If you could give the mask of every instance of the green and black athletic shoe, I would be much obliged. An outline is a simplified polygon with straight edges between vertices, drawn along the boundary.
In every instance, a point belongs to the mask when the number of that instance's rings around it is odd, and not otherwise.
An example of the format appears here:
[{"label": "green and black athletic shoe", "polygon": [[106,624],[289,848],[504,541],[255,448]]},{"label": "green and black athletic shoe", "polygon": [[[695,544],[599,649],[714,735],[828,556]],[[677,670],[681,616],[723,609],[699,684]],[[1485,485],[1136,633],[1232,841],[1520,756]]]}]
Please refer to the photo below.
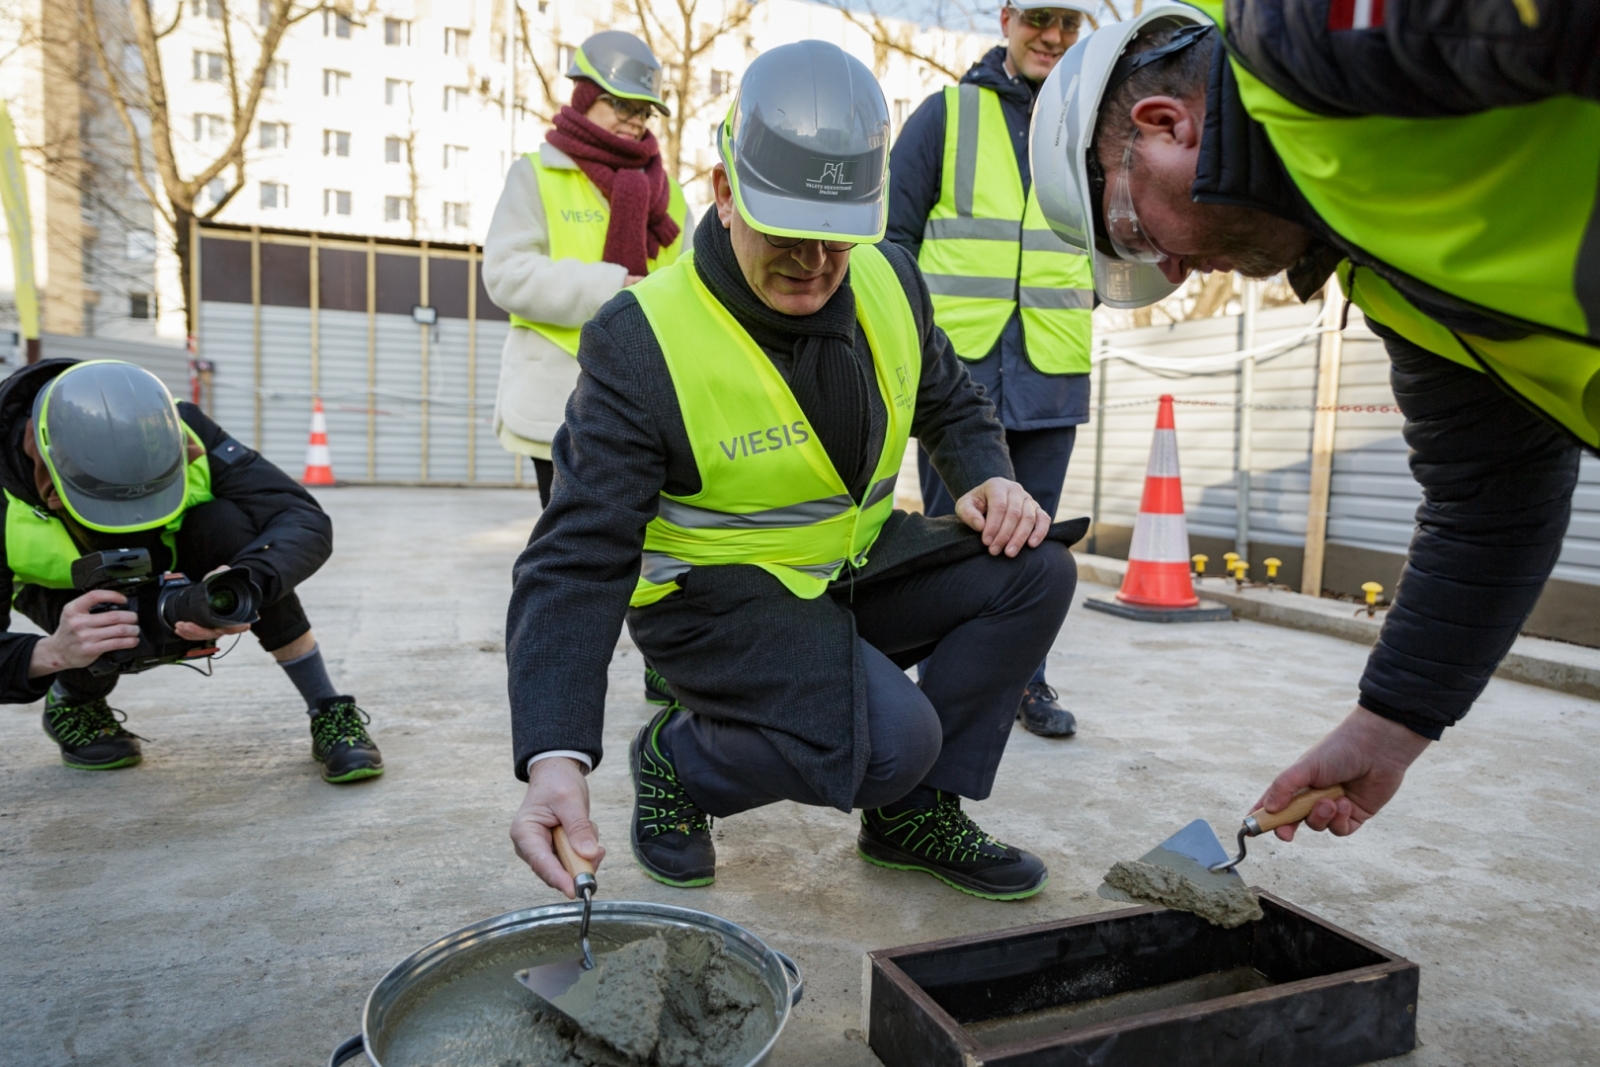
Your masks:
[{"label": "green and black athletic shoe", "polygon": [[671,705],[674,699],[669,684],[662,674],[646,663],[644,674],[645,699],[648,703],[664,706]]},{"label": "green and black athletic shoe", "polygon": [[940,791],[933,806],[924,808],[905,804],[862,812],[862,826],[858,836],[858,853],[868,862],[886,868],[927,872],[956,889],[989,900],[1013,900],[1027,898],[1041,891],[1048,882],[1048,869],[1036,855],[1000,842],[981,830],[961,808],[959,796]]},{"label": "green and black athletic shoe", "polygon": [[366,729],[371,717],[356,705],[353,696],[336,696],[318,701],[318,711],[311,718],[310,728],[313,741],[312,757],[323,764],[322,776],[326,782],[340,784],[378,776],[384,773],[383,761],[380,751]]},{"label": "green and black athletic shoe", "polygon": [[87,770],[109,770],[135,765],[142,761],[141,738],[123,728],[125,713],[110,707],[104,697],[75,705],[65,704],[53,690],[47,694],[42,720],[44,731],[60,746],[62,762],[68,767]]},{"label": "green and black athletic shoe", "polygon": [[630,841],[636,860],[649,876],[665,884],[683,888],[709,885],[714,881],[716,858],[711,832],[712,819],[689,798],[669,757],[663,752],[658,739],[662,728],[681,707],[675,704],[661,711],[637,734],[630,747],[630,766],[636,794]]}]

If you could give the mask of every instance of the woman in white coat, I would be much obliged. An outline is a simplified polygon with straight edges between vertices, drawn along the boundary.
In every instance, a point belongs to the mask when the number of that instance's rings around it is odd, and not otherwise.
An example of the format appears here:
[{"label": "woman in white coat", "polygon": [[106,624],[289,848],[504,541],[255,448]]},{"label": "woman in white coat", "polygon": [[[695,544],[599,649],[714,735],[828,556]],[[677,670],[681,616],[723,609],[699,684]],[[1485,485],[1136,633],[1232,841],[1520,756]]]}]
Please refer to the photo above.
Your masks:
[{"label": "woman in white coat", "polygon": [[496,434],[505,449],[533,459],[542,503],[548,505],[553,474],[549,449],[580,371],[575,357],[581,326],[622,288],[676,259],[689,226],[681,187],[664,169],[656,140],[647,126],[655,111],[670,113],[661,96],[661,66],[644,43],[625,31],[607,31],[590,36],[577,51],[566,75],[575,81],[570,105],[562,108],[539,150],[516,161],[510,169],[485,242],[483,276],[490,298],[511,315],[512,326],[504,345],[494,420]]}]

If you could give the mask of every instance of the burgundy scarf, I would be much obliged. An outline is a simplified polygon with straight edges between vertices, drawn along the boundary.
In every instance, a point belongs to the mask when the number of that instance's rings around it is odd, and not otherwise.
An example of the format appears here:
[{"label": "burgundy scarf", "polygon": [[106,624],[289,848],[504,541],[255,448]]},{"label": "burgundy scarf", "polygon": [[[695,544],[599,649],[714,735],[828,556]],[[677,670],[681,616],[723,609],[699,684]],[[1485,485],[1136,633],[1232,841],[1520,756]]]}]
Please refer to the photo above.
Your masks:
[{"label": "burgundy scarf", "polygon": [[546,140],[573,160],[609,201],[610,216],[603,253],[604,261],[623,266],[631,274],[644,275],[649,261],[678,237],[681,227],[669,216],[669,186],[654,135],[649,132],[639,141],[609,133],[584,116],[601,91],[594,83],[582,79],[575,85],[571,105],[564,106],[555,118],[555,127],[546,133]]}]

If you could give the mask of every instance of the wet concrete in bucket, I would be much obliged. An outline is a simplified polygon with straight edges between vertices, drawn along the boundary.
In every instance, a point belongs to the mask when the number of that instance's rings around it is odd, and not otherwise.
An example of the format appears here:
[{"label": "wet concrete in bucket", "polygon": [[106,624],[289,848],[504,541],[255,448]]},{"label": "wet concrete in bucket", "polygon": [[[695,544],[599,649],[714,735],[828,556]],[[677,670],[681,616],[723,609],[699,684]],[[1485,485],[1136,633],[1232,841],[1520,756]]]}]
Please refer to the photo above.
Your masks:
[{"label": "wet concrete in bucket", "polygon": [[1157,848],[1141,860],[1118,861],[1104,877],[1105,883],[1137,900],[1193,912],[1215,925],[1230,929],[1265,917],[1259,901],[1238,876],[1218,875],[1204,870],[1192,859]]},{"label": "wet concrete in bucket", "polygon": [[513,978],[516,969],[570,955],[573,945],[567,932],[546,939],[538,960],[527,942],[480,955],[408,998],[380,1053],[385,1067],[541,1067],[573,1063],[597,1067],[742,1067],[758,1054],[776,1028],[776,1014],[769,989],[753,969],[727,951],[720,937],[699,931],[673,927],[662,929],[637,928],[596,933],[597,966],[553,1002],[556,1012]]}]

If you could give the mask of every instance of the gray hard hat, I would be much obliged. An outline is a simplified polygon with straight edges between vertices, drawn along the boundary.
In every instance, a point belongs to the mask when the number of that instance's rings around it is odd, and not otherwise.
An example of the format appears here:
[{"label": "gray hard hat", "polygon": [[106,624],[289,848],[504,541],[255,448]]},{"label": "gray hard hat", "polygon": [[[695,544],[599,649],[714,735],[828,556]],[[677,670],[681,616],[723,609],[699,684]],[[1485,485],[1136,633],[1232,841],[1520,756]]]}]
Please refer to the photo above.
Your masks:
[{"label": "gray hard hat", "polygon": [[164,526],[182,512],[186,495],[187,440],[171,396],[160,380],[144,369],[123,361],[103,360],[74,364],[55,377],[36,396],[33,407],[34,440],[68,512],[83,525],[102,532],[121,533]]},{"label": "gray hard hat", "polygon": [[719,132],[719,150],[740,215],[755,229],[778,236],[877,243],[886,229],[890,124],[887,106],[879,84],[867,67],[832,43],[807,40],[777,47],[759,56],[745,72],[736,98]]},{"label": "gray hard hat", "polygon": [[620,98],[649,101],[665,115],[671,114],[661,95],[663,75],[661,65],[648,46],[637,37],[624,31],[609,30],[593,34],[575,50],[566,76],[573,79],[586,78],[595,82],[608,93]]}]

